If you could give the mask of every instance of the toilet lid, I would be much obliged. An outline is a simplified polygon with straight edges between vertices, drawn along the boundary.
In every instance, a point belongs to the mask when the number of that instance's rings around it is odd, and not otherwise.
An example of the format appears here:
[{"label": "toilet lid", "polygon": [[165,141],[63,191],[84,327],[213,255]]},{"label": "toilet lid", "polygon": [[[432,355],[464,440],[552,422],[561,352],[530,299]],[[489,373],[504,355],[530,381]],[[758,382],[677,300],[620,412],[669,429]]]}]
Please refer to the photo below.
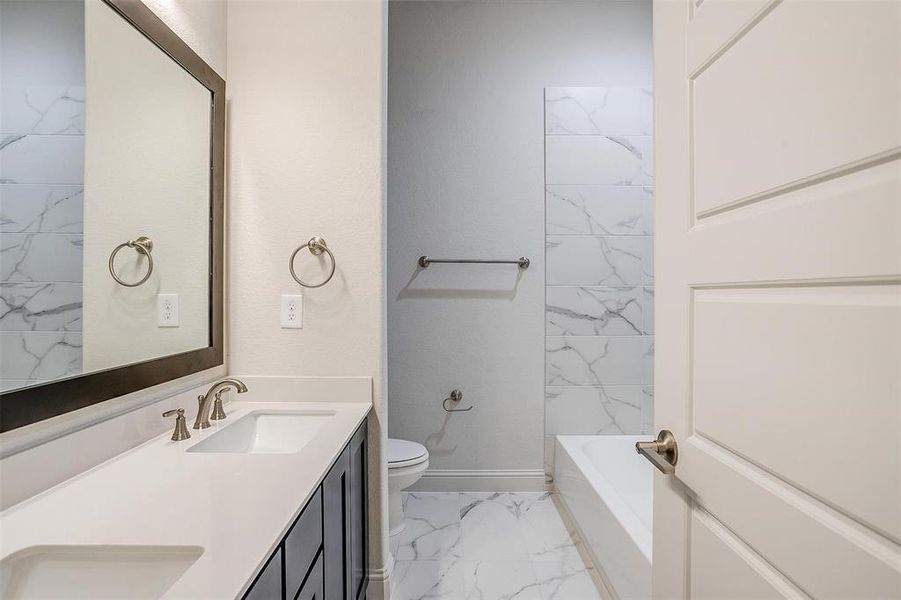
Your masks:
[{"label": "toilet lid", "polygon": [[424,446],[418,443],[406,440],[389,438],[387,446],[387,456],[389,464],[406,462],[415,460],[427,456],[428,452]]}]

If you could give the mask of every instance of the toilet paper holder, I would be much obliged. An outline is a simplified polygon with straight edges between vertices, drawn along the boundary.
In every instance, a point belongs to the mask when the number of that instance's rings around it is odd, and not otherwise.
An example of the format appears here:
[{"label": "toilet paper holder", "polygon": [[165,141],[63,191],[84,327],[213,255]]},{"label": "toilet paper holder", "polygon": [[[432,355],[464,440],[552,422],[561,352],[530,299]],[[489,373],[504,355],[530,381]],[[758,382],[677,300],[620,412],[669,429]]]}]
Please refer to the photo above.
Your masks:
[{"label": "toilet paper holder", "polygon": [[475,408],[471,404],[469,407],[461,409],[459,408],[448,408],[448,402],[459,403],[463,397],[462,391],[458,389],[454,389],[447,398],[445,398],[442,404],[443,408],[446,412],[467,412]]}]

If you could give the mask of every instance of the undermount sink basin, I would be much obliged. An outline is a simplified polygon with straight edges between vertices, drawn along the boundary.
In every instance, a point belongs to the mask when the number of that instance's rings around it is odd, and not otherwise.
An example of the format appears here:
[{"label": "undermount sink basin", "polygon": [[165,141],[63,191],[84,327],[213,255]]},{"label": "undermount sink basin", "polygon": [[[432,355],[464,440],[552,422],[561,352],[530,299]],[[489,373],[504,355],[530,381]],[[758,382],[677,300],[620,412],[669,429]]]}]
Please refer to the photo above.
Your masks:
[{"label": "undermount sink basin", "polygon": [[336,414],[331,411],[256,411],[248,414],[201,442],[189,448],[186,452],[231,453],[286,454],[299,452],[321,429]]},{"label": "undermount sink basin", "polygon": [[19,599],[142,599],[162,597],[182,575],[203,554],[203,548],[195,546],[60,545],[56,546],[31,546],[0,560],[0,597],[8,600]]}]

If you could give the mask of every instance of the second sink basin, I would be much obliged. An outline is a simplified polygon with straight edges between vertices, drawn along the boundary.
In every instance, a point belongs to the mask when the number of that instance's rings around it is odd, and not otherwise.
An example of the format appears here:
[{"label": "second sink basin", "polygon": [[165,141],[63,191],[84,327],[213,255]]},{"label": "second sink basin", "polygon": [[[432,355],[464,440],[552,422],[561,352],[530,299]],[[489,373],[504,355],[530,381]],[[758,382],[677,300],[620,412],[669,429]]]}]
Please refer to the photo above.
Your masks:
[{"label": "second sink basin", "polygon": [[280,411],[265,410],[251,412],[206,439],[189,448],[186,452],[289,454],[299,452],[321,429],[336,414],[331,411]]},{"label": "second sink basin", "polygon": [[192,546],[32,546],[0,560],[0,596],[12,600],[88,599],[95,600],[108,599],[112,600],[160,598],[203,553],[203,548]]}]

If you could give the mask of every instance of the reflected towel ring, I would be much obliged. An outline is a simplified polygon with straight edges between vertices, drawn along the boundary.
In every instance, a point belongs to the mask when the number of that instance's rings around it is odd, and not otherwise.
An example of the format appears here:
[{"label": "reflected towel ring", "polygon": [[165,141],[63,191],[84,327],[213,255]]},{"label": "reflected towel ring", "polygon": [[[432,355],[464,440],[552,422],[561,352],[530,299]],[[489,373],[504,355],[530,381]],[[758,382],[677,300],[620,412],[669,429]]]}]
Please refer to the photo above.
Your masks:
[{"label": "reflected towel ring", "polygon": [[[115,247],[110,256],[108,263],[109,271],[114,280],[119,284],[126,287],[136,287],[146,282],[149,278],[153,271],[153,260],[152,255],[153,243],[151,239],[145,236],[141,236],[136,239],[125,242]],[[127,247],[133,248],[139,253],[147,257],[148,261],[148,268],[146,274],[138,281],[134,283],[129,283],[124,281],[117,276],[114,269],[114,263],[115,257],[120,250]]]},{"label": "reflected towel ring", "polygon": [[[322,287],[332,279],[336,269],[336,261],[334,255],[328,248],[325,239],[315,236],[305,244],[300,246],[293,251],[289,260],[289,271],[294,280],[303,287],[312,288]],[[318,284],[312,284],[306,283],[299,278],[294,269],[294,260],[299,251],[307,247],[312,254],[318,256],[324,252],[327,253],[331,261],[331,267],[328,275],[325,280]]]}]

